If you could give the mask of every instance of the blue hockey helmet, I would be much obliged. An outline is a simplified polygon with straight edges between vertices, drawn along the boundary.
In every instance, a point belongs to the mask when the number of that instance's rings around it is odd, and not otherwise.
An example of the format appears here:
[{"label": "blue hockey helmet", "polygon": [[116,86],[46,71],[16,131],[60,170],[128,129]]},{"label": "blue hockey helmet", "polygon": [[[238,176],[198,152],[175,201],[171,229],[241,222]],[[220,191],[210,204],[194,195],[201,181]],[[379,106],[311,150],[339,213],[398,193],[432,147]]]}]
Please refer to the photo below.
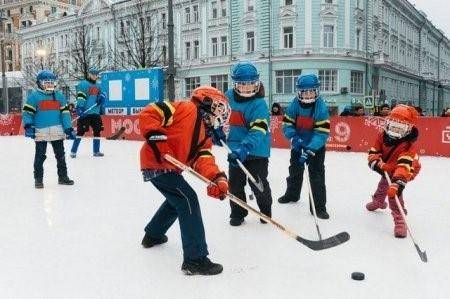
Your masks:
[{"label": "blue hockey helmet", "polygon": [[255,95],[259,91],[260,87],[259,73],[256,68],[254,64],[248,61],[242,61],[234,65],[231,72],[231,77],[233,81],[234,85],[234,89],[240,96],[245,97],[251,97]]},{"label": "blue hockey helmet", "polygon": [[93,76],[98,76],[100,72],[96,67],[90,67],[88,70],[88,74],[95,75]]},{"label": "blue hockey helmet", "polygon": [[39,71],[36,77],[36,82],[39,88],[45,91],[53,91],[56,87],[56,83],[57,77],[52,71],[48,70],[43,70]]},{"label": "blue hockey helmet", "polygon": [[[300,75],[297,80],[296,85],[297,93],[298,97],[301,102],[306,104],[315,102],[319,95],[320,82],[317,76],[318,75],[312,74],[308,74]],[[315,92],[313,96],[311,96],[311,92]]]}]

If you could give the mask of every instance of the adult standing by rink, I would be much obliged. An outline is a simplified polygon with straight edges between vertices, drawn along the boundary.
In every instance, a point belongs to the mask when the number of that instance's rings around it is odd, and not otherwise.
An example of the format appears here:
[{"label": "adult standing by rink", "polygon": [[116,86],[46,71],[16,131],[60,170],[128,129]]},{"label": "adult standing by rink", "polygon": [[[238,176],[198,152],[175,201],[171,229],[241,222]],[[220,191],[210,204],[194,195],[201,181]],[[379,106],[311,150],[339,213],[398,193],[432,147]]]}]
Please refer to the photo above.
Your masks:
[{"label": "adult standing by rink", "polygon": [[291,154],[289,170],[289,175],[287,179],[287,188],[285,194],[277,201],[282,204],[293,202],[298,202],[302,186],[304,169],[306,163],[308,165],[309,175],[317,216],[322,219],[328,219],[329,215],[326,208],[326,197],[325,174],[324,159],[325,161],[325,145],[329,135],[330,129],[329,112],[324,100],[319,94],[320,83],[318,77],[314,74],[299,75],[296,83],[297,95],[286,110],[283,121],[283,132],[286,138],[291,140]]},{"label": "adult standing by rink", "polygon": [[[88,71],[86,79],[81,81],[76,87],[77,95],[76,111],[79,117],[77,125],[77,137],[73,143],[70,156],[76,158],[78,147],[81,141],[80,137],[89,131],[89,127],[92,128],[94,137],[100,137],[100,133],[104,129],[101,117],[100,115],[103,109],[103,106],[107,96],[101,91],[101,86],[97,81],[99,78],[99,72],[95,67],[91,67]],[[100,150],[100,139],[93,139],[93,157],[101,157],[105,155]]]},{"label": "adult standing by rink", "polygon": [[51,142],[57,163],[58,183],[64,185],[73,185],[74,181],[70,179],[67,174],[67,168],[65,158],[64,145],[63,141],[67,136],[70,140],[75,138],[75,134],[71,125],[71,119],[68,105],[66,100],[61,92],[56,90],[56,76],[51,70],[42,70],[37,75],[37,88],[28,97],[23,109],[22,119],[25,131],[25,136],[34,139],[35,143],[34,174],[35,184],[35,188],[44,188],[43,177],[44,172],[43,168],[43,164],[46,158],[47,143]]}]

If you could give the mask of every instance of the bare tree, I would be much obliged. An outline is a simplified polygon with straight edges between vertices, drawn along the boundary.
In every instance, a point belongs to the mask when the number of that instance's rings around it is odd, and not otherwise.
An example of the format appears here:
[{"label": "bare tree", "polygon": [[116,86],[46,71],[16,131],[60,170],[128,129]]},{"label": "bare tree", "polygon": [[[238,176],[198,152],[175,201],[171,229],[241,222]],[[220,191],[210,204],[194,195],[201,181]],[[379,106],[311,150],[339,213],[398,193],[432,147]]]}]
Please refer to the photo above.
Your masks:
[{"label": "bare tree", "polygon": [[165,26],[153,6],[149,0],[137,0],[131,7],[127,8],[126,16],[119,19],[115,18],[115,24],[116,28],[115,41],[116,46],[111,50],[115,53],[113,60],[116,69],[134,69],[149,68],[157,66],[163,66],[167,64],[166,53],[166,35]]},{"label": "bare tree", "polygon": [[79,80],[87,78],[89,68],[94,67],[98,68],[99,70],[106,69],[109,58],[109,51],[107,51],[107,47],[104,40],[102,40],[101,34],[95,30],[100,30],[99,28],[95,28],[91,25],[82,24],[74,29],[74,36],[70,48],[70,54],[73,60],[72,67],[72,71],[69,76],[73,79]]}]

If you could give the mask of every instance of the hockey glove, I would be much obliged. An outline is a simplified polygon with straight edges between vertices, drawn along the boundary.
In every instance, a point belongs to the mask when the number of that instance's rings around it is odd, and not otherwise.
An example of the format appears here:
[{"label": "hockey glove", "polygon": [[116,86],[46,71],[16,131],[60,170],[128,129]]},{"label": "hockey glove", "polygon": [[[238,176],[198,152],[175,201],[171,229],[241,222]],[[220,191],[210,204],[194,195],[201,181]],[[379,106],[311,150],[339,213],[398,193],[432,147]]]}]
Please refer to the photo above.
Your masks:
[{"label": "hockey glove", "polygon": [[222,146],[221,140],[225,142],[226,140],[226,136],[224,132],[222,127],[221,127],[214,129],[215,128],[211,128],[209,131],[208,129],[208,134],[211,138],[214,145],[221,146]]},{"label": "hockey glove", "polygon": [[384,162],[380,159],[376,159],[374,160],[369,162],[369,167],[376,172],[383,176],[384,176],[384,171],[388,172],[389,173],[393,171],[395,167],[391,166],[391,165]]},{"label": "hockey glove", "polygon": [[390,186],[389,186],[387,194],[388,198],[395,198],[396,194],[398,196],[401,196],[403,190],[404,190],[406,183],[404,180],[398,179],[394,179]]},{"label": "hockey glove", "polygon": [[84,107],[77,107],[76,109],[76,113],[80,118],[84,117],[84,111],[85,111]]},{"label": "hockey glove", "polygon": [[165,154],[170,154],[172,153],[167,142],[167,136],[164,134],[160,132],[156,131],[150,131],[146,136],[146,141],[147,143],[153,151],[154,154],[156,159],[160,164],[164,161],[162,159]]},{"label": "hockey glove", "polygon": [[29,124],[24,127],[25,131],[25,137],[28,137],[34,139],[35,137],[35,127]]},{"label": "hockey glove", "polygon": [[218,174],[217,174],[215,179],[212,182],[214,183],[207,186],[207,192],[208,196],[222,200],[225,199],[226,196],[228,192],[228,181],[226,175],[222,172]]},{"label": "hockey glove", "polygon": [[229,154],[228,155],[228,161],[232,167],[238,167],[237,159],[238,161],[244,162],[247,157],[249,153],[249,150],[244,146],[242,146],[234,150]]},{"label": "hockey glove", "polygon": [[309,163],[309,159],[314,156],[315,156],[315,154],[312,150],[306,149],[304,149],[299,159],[299,164],[302,166]]},{"label": "hockey glove", "polygon": [[105,93],[101,93],[97,95],[96,102],[97,105],[100,106],[104,104],[106,100],[106,95]]},{"label": "hockey glove", "polygon": [[66,129],[65,128],[64,132],[67,136],[67,139],[71,140],[75,140],[76,138],[76,133],[75,133],[73,128],[71,127]]},{"label": "hockey glove", "polygon": [[303,138],[302,140],[299,136],[295,135],[292,139],[291,141],[292,147],[295,151],[301,151],[301,150],[303,146]]}]

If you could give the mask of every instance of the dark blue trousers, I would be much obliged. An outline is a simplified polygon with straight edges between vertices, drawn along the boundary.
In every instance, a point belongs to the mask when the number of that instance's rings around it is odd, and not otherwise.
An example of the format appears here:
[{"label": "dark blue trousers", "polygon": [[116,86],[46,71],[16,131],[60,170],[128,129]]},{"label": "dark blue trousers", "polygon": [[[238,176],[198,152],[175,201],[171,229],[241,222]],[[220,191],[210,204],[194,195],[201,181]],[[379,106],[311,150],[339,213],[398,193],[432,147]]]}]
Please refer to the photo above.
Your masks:
[{"label": "dark blue trousers", "polygon": [[[46,158],[47,141],[35,141],[35,148],[34,171],[34,178],[41,179],[43,178],[43,172],[44,174],[43,165]],[[67,177],[67,168],[66,164],[65,159],[64,145],[63,140],[56,140],[50,142],[53,148],[54,153],[57,161],[57,172],[59,177]]]},{"label": "dark blue trousers", "polygon": [[195,192],[192,188],[184,179],[182,175],[175,172],[169,172],[151,179],[152,184],[164,195],[165,200],[162,204],[145,229],[146,233],[155,238],[161,237],[165,234],[178,217],[184,254],[184,259],[196,259],[209,255],[205,238],[205,233],[200,208],[197,196]]}]

